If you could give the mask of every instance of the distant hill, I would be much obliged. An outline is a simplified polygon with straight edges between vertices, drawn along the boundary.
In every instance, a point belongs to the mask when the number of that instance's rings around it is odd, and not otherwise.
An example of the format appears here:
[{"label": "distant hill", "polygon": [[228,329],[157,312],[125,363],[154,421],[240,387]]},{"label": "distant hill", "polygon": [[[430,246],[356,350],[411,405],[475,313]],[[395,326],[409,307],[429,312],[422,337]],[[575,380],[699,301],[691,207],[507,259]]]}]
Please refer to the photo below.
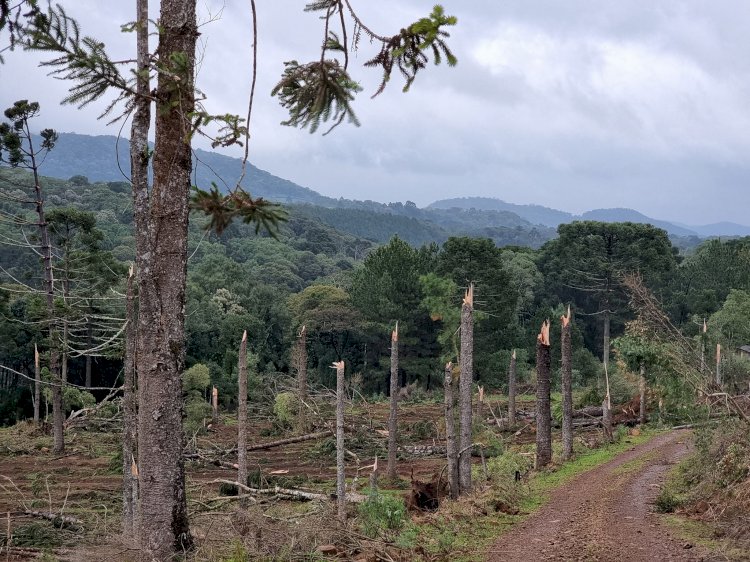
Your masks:
[{"label": "distant hill", "polygon": [[699,226],[694,226],[651,218],[635,210],[626,208],[598,209],[586,212],[581,215],[576,215],[562,211],[537,205],[520,205],[508,203],[499,199],[484,197],[462,197],[445,199],[433,202],[425,209],[461,209],[492,210],[513,212],[530,223],[556,228],[559,224],[571,222],[575,220],[593,220],[605,222],[630,222],[650,224],[665,230],[673,237],[686,238],[720,236],[750,236],[750,226],[727,222],[723,222]]},{"label": "distant hill", "polygon": [[688,228],[696,232],[698,235],[707,237],[710,236],[750,236],[750,227],[730,222],[720,222],[707,225],[699,226],[689,226]]},{"label": "distant hill", "polygon": [[560,224],[574,220],[574,215],[566,212],[538,205],[520,205],[508,203],[499,199],[483,197],[463,197],[461,198],[450,198],[434,202],[425,208],[430,209],[452,209],[450,208],[493,210],[511,212],[516,214],[530,223],[536,225],[542,225],[555,228]]},{"label": "distant hill", "polygon": [[[128,181],[130,172],[129,149],[129,139],[112,136],[94,136],[71,133],[60,133],[58,142],[55,147],[48,155],[43,166],[43,175],[64,179],[77,175],[86,176],[91,182]],[[314,191],[273,175],[248,164],[248,172],[242,186],[252,186],[252,194],[284,203],[309,203],[326,206],[336,206],[336,200],[322,195]],[[223,182],[235,182],[241,176],[241,159],[195,148],[195,163],[194,180],[197,185],[206,188],[214,181],[222,190],[226,187]]]},{"label": "distant hill", "polygon": [[[601,209],[588,212],[581,216],[538,205],[519,205],[492,198],[470,197],[439,200],[424,208],[419,208],[412,203],[387,203],[330,198],[249,164],[243,185],[254,195],[296,207],[304,214],[342,231],[378,242],[384,242],[396,234],[411,243],[442,242],[450,236],[461,235],[489,237],[499,245],[510,244],[537,247],[556,236],[557,225],[575,220],[627,221],[652,224],[666,230],[670,235],[684,239],[716,235],[727,236],[750,235],[750,227],[729,223],[692,227],[653,219],[630,209]],[[42,171],[45,176],[67,179],[77,175],[85,176],[92,182],[126,182],[129,174],[129,140],[112,136],[94,136],[60,132],[58,143],[45,160]],[[200,187],[208,187],[213,181],[222,189],[228,189],[241,173],[241,159],[196,148],[194,180]],[[693,246],[693,241],[686,241],[685,246]]]}]

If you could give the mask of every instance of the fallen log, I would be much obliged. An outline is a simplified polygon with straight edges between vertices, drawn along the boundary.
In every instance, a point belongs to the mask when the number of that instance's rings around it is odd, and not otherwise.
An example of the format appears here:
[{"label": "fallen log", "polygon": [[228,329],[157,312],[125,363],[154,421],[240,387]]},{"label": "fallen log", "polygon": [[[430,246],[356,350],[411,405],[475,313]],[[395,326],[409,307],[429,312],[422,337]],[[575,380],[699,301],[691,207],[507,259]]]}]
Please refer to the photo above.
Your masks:
[{"label": "fallen log", "polygon": [[[246,450],[249,452],[268,449],[307,441],[319,439],[333,435],[331,430],[327,429],[322,431],[278,440],[270,442],[252,445],[248,446]],[[228,455],[237,452],[237,446],[229,449],[209,451],[211,454],[220,455]],[[186,454],[185,458],[195,458],[201,456],[196,454]]]},{"label": "fallen log", "polygon": [[[249,487],[235,481],[223,479],[215,479],[211,483],[226,484],[238,487],[238,489],[250,494],[265,495],[274,495],[283,499],[287,499],[301,501],[328,501],[336,498],[336,494],[328,494],[309,492],[300,490],[278,487],[262,489]],[[356,493],[346,493],[346,501],[353,503],[363,503],[367,498],[365,495]]]},{"label": "fallen log", "polygon": [[442,455],[446,454],[447,450],[446,446],[436,445],[403,445],[398,447],[399,451],[411,456],[421,457],[438,455]]},{"label": "fallen log", "polygon": [[573,411],[573,418],[584,417],[600,417],[604,414],[601,406],[589,406]]},{"label": "fallen log", "polygon": [[25,510],[23,514],[33,517],[45,519],[51,521],[54,526],[63,529],[72,530],[70,531],[78,532],[82,530],[83,526],[81,521],[73,517],[52,513],[29,510]]}]

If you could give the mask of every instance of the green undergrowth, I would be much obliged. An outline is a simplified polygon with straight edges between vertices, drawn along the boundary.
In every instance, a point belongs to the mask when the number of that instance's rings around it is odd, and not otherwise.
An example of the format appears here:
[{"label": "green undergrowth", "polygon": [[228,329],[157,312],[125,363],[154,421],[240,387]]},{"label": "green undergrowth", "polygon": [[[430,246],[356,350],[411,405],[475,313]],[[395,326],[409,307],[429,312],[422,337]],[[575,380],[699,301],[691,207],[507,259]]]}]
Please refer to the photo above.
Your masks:
[{"label": "green undergrowth", "polygon": [[[608,462],[620,454],[655,437],[659,432],[645,431],[636,436],[623,436],[618,442],[593,450],[579,447],[573,460],[538,473],[530,472],[526,480],[526,471],[532,458],[521,454],[534,449],[529,446],[518,448],[488,461],[489,482],[478,492],[455,502],[445,502],[438,512],[418,517],[406,524],[396,540],[397,545],[413,554],[412,559],[447,559],[466,562],[483,560],[487,549],[502,534],[512,527],[530,516],[549,501],[551,492],[581,474]],[[636,470],[640,465],[636,462],[631,462],[622,470]],[[516,483],[514,477],[516,469],[523,475],[522,482]],[[477,477],[475,482],[480,483],[481,467],[476,467]]]}]

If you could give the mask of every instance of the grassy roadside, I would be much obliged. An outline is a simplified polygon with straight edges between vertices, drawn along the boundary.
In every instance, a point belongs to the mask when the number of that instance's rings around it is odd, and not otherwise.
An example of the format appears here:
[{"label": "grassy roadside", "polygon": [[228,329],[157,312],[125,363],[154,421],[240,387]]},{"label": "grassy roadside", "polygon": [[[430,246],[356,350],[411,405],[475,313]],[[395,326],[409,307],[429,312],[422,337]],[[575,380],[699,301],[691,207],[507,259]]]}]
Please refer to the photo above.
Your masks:
[{"label": "grassy roadside", "polygon": [[[647,442],[660,434],[655,431],[645,431],[639,435],[623,436],[619,442],[596,449],[579,449],[574,460],[546,471],[532,475],[527,485],[520,485],[515,500],[518,510],[507,510],[517,514],[497,513],[493,507],[497,505],[497,494],[492,482],[488,486],[469,497],[445,505],[436,513],[426,515],[407,525],[396,541],[399,546],[413,552],[416,558],[421,557],[425,558],[444,557],[451,560],[469,562],[483,560],[487,549],[501,534],[529,517],[549,501],[552,491],[572,480],[577,476],[608,462],[633,447]],[[638,469],[640,457],[624,466],[623,471]],[[509,472],[507,479],[513,478]]]}]

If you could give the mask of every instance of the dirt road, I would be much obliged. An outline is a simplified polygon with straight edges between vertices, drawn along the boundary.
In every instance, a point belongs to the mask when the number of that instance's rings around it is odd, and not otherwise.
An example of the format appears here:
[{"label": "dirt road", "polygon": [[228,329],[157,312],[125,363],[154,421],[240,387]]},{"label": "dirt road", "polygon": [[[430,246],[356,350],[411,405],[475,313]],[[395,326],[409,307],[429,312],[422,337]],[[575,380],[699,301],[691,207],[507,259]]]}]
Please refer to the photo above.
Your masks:
[{"label": "dirt road", "polygon": [[534,515],[501,537],[488,552],[488,561],[493,562],[559,560],[592,561],[696,561],[704,559],[705,552],[671,535],[668,529],[658,523],[658,516],[652,512],[651,503],[658,493],[659,485],[670,466],[686,453],[689,434],[682,432],[672,432],[658,437],[623,454],[606,464],[581,475],[552,493],[550,501]]}]

